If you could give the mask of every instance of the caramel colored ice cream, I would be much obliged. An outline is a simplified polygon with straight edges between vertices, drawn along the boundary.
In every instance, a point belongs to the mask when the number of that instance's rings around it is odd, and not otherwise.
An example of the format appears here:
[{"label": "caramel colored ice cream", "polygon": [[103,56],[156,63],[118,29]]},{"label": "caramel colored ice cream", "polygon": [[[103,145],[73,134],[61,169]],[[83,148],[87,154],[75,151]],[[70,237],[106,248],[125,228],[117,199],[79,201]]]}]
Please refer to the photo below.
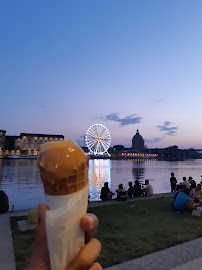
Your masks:
[{"label": "caramel colored ice cream", "polygon": [[41,178],[44,186],[45,193],[49,195],[65,195],[73,193],[80,190],[85,187],[88,183],[88,177],[89,157],[87,157],[81,148],[77,144],[70,140],[64,140],[66,141],[55,142],[51,142],[41,145],[39,158],[38,159],[38,164],[40,171]]}]

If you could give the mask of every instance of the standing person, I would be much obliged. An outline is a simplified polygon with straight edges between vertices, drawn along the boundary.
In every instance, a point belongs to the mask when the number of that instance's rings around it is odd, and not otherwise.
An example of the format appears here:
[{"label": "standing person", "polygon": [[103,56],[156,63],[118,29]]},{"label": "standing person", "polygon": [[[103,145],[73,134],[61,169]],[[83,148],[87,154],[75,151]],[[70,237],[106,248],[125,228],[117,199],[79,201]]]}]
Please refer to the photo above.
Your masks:
[{"label": "standing person", "polygon": [[131,197],[134,196],[134,188],[132,186],[132,182],[130,182],[128,183],[129,187],[129,188],[127,192],[129,198],[133,198]]},{"label": "standing person", "polygon": [[100,199],[101,197],[102,201],[104,201],[112,199],[112,195],[113,195],[115,194],[111,191],[110,190],[108,186],[108,182],[105,182],[104,185],[104,187],[102,187],[101,192]]},{"label": "standing person", "polygon": [[176,185],[177,181],[175,177],[174,178],[174,174],[172,171],[170,179],[171,188],[171,192],[175,192],[176,188]]},{"label": "standing person", "polygon": [[145,180],[145,184],[146,186],[144,190],[143,188],[143,192],[145,192],[145,196],[148,197],[152,196],[153,194],[153,188],[151,184],[150,185],[149,180]]},{"label": "standing person", "polygon": [[9,206],[9,200],[6,194],[3,190],[0,190],[0,213],[4,213],[8,212]]}]

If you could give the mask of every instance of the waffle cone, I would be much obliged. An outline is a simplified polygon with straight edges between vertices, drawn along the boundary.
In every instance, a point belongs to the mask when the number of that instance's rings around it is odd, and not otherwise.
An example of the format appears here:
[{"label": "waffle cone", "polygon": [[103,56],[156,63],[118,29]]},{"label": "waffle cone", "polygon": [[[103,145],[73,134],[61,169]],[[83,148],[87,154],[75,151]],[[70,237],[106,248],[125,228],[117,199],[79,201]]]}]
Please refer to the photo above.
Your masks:
[{"label": "waffle cone", "polygon": [[41,178],[44,186],[45,193],[48,195],[58,196],[59,195],[67,195],[78,191],[84,188],[88,183],[88,176],[89,158],[85,154],[81,148],[72,141],[67,141],[47,143],[41,146],[40,153],[38,160],[38,164],[40,171]]}]

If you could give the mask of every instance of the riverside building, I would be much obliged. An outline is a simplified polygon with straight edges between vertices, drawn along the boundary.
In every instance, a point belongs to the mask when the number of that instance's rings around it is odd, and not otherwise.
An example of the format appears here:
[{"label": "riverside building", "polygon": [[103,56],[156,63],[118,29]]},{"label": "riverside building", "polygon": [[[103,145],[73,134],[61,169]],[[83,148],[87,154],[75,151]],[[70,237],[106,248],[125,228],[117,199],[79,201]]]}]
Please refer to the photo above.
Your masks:
[{"label": "riverside building", "polygon": [[6,131],[4,130],[0,130],[0,157],[3,157],[3,153],[5,142],[5,137]]},{"label": "riverside building", "polygon": [[21,133],[20,136],[5,136],[5,139],[4,148],[2,148],[3,154],[2,153],[3,156],[8,155],[15,155],[19,156],[20,155],[37,156],[39,153],[40,145],[47,142],[62,141],[64,140],[64,136],[62,135],[48,134],[25,133]]}]

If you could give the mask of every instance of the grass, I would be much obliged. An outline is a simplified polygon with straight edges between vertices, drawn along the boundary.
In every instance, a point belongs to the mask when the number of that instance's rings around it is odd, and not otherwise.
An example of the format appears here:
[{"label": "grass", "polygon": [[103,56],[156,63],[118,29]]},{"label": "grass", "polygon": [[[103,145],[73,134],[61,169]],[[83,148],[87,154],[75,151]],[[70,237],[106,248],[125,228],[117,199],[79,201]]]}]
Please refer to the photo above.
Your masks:
[{"label": "grass", "polygon": [[35,230],[20,231],[18,227],[18,223],[16,223],[20,220],[27,220],[28,216],[19,216],[17,217],[10,217],[12,234],[13,236],[13,241],[15,258],[16,266],[16,270],[25,270],[29,262],[32,253],[34,240],[35,234]]},{"label": "grass", "polygon": [[[102,243],[102,251],[98,260],[104,268],[113,265],[164,249],[202,236],[202,218],[190,215],[192,213],[184,213],[178,216],[175,211],[174,211],[169,208],[170,204],[170,198],[162,198],[158,199],[130,202],[124,202],[120,204],[110,205],[92,208],[88,208],[88,212],[93,213],[99,218],[99,227],[95,237]],[[20,232],[17,227],[17,217],[11,218],[11,224],[15,224],[13,231],[14,245],[17,267],[17,270],[22,270],[27,264],[30,257],[34,236],[34,231]],[[18,269],[18,265],[22,267]]]}]

